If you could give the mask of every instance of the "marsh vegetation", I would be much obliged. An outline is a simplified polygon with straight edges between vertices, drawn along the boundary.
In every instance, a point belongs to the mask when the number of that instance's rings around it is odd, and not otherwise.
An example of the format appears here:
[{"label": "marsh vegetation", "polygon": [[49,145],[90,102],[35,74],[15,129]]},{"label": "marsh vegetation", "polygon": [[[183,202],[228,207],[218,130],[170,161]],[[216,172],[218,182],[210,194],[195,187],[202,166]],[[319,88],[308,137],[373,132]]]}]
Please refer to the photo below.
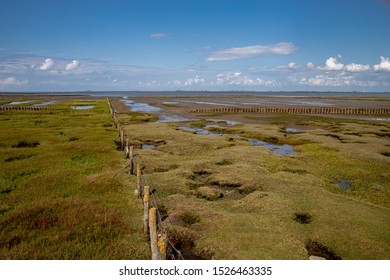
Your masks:
[{"label": "marsh vegetation", "polygon": [[[187,259],[308,259],[310,255],[333,259],[388,259],[390,255],[390,158],[390,124],[386,122],[284,114],[260,116],[239,116],[249,123],[234,124],[220,120],[237,117],[221,114],[193,115],[198,121],[160,123],[154,113],[130,112],[117,101],[112,101],[120,112],[118,117],[141,162],[143,175],[159,197],[160,208],[171,240]],[[0,258],[16,259],[149,259],[148,241],[142,234],[142,204],[134,195],[135,177],[127,174],[126,163],[105,100],[75,100],[53,104],[54,111],[8,112],[0,114],[0,126],[3,132],[0,137],[0,238]],[[282,156],[263,146],[251,145],[257,141],[278,146],[287,145],[295,152]],[[71,110],[70,106],[80,105],[95,106],[87,110]],[[345,188],[339,185],[346,182],[349,186]],[[179,109],[178,103],[172,109]]]},{"label": "marsh vegetation", "polygon": [[130,185],[135,180],[126,173],[126,164],[121,153],[116,151],[114,142],[117,138],[105,100],[89,100],[87,105],[94,107],[87,110],[72,110],[70,106],[78,106],[87,102],[75,100],[67,102],[62,102],[51,105],[54,111],[22,111],[8,112],[0,114],[0,127],[1,131],[0,142],[0,259],[149,259],[148,244],[139,229],[142,227],[140,215],[142,205],[133,197]]},{"label": "marsh vegetation", "polygon": [[[233,125],[203,120],[184,123],[158,123],[128,124],[125,128],[133,141],[165,141],[153,150],[138,150],[142,162],[144,175],[162,197],[173,227],[181,235],[191,239],[191,251],[196,258],[234,259],[306,259],[313,254],[331,259],[385,259],[390,257],[390,188],[389,158],[385,155],[389,150],[388,123],[310,116],[275,115],[265,117],[260,124],[243,124]],[[296,153],[288,155],[280,155],[263,147],[250,145],[249,138],[277,145],[291,145]],[[200,130],[218,133],[219,137],[205,133],[195,133]],[[347,188],[340,187],[338,182],[349,182],[351,187]],[[197,130],[182,129],[182,127],[191,127]],[[210,116],[201,115],[205,119]],[[182,222],[186,220],[197,222]]]}]

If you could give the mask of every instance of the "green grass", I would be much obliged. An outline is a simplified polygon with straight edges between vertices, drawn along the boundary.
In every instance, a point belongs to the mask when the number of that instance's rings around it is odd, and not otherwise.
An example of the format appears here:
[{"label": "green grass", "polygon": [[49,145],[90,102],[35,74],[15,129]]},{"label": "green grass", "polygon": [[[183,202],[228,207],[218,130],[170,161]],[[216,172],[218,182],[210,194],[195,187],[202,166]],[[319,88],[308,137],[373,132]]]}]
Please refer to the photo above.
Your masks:
[{"label": "green grass", "polygon": [[[127,174],[126,163],[123,153],[116,150],[117,133],[112,125],[112,120],[105,100],[77,100],[50,105],[55,111],[28,111],[0,113],[0,128],[2,132],[0,138],[0,259],[149,259],[148,242],[142,234],[142,204],[133,194],[135,179]],[[85,111],[71,110],[69,106],[87,102],[97,107]]]},{"label": "green grass", "polygon": [[[182,238],[189,245],[189,237],[193,245],[192,252],[198,257],[221,259],[309,259],[309,250],[322,249],[344,259],[388,259],[390,255],[390,226],[389,157],[385,155],[389,148],[388,136],[379,135],[381,131],[390,129],[390,125],[386,123],[374,123],[351,120],[334,120],[330,118],[301,117],[295,119],[273,120],[261,125],[249,124],[233,127],[219,128],[221,133],[240,132],[243,136],[293,145],[300,154],[286,157],[277,155],[263,148],[249,145],[244,137],[224,135],[220,136],[198,135],[176,129],[176,124],[130,124],[125,127],[132,141],[165,140],[165,144],[153,150],[137,150],[144,168],[144,178],[161,197],[172,223],[174,240]],[[332,181],[341,179],[351,180],[352,190],[343,190]],[[285,127],[290,125],[301,126],[305,129],[294,134],[285,135]],[[182,221],[187,218],[186,213],[196,213],[197,221],[189,226]],[[297,222],[297,213],[310,217],[310,223]],[[187,124],[202,126],[206,122],[200,121]],[[327,135],[336,132],[342,140]]]}]

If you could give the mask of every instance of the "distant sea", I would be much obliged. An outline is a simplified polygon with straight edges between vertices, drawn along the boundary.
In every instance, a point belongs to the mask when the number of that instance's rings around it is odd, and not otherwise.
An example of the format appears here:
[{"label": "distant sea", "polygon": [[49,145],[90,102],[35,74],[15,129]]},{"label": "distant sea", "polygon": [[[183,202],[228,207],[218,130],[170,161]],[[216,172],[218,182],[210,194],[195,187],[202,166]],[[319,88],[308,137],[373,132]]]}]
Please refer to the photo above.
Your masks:
[{"label": "distant sea", "polygon": [[77,92],[0,92],[0,96],[12,95],[17,96],[81,96],[79,95],[97,97],[122,97],[126,96],[131,97],[141,97],[164,96],[170,96],[174,97],[178,96],[204,96],[202,97],[223,95],[225,96],[229,95],[240,96],[238,95],[247,96],[261,96],[284,97],[282,96],[291,97],[323,97],[321,98],[333,97],[390,97],[390,92],[331,92],[309,91],[268,91],[264,92],[260,91],[81,91]]}]

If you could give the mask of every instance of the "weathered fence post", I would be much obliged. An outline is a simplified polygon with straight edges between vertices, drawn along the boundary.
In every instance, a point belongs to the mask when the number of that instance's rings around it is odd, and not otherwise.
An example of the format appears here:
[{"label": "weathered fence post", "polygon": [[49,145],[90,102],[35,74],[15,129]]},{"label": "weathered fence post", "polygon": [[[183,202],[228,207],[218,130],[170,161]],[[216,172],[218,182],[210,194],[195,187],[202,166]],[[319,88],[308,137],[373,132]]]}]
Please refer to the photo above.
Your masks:
[{"label": "weathered fence post", "polygon": [[126,159],[129,158],[129,138],[126,137],[125,142],[125,157]]},{"label": "weathered fence post", "polygon": [[119,132],[120,135],[121,149],[123,151],[125,146],[124,133],[123,129],[121,128]]},{"label": "weathered fence post", "polygon": [[143,201],[144,203],[144,221],[143,226],[144,234],[148,234],[149,232],[149,217],[150,199],[150,187],[146,185],[145,187],[144,185],[144,197]]},{"label": "weathered fence post", "polygon": [[143,196],[141,188],[141,169],[139,164],[137,162],[136,168],[137,184],[137,188],[139,196],[141,197]]},{"label": "weathered fence post", "polygon": [[129,147],[129,151],[130,167],[130,173],[131,175],[134,174],[134,158],[133,160],[134,155],[134,151],[133,146],[131,146]]},{"label": "weathered fence post", "polygon": [[162,260],[166,260],[167,255],[167,251],[168,239],[166,234],[164,233],[158,235],[158,249],[159,259]]},{"label": "weathered fence post", "polygon": [[150,237],[150,241],[152,257],[152,260],[158,260],[159,258],[158,242],[157,229],[157,217],[156,208],[152,207],[149,211],[149,221]]}]

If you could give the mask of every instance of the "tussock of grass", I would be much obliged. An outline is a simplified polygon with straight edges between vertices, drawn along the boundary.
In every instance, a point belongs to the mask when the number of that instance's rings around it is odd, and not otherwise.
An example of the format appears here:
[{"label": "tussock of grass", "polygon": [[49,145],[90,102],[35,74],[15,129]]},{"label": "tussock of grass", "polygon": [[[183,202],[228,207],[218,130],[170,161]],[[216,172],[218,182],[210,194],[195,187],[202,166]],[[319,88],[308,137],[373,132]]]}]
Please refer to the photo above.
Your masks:
[{"label": "tussock of grass", "polygon": [[203,198],[212,201],[219,199],[223,197],[223,192],[220,190],[208,187],[199,187],[197,191],[197,195],[201,198]]},{"label": "tussock of grass", "polygon": [[185,224],[190,226],[194,224],[199,223],[201,220],[200,215],[197,213],[193,211],[186,211],[180,214],[180,218]]}]

